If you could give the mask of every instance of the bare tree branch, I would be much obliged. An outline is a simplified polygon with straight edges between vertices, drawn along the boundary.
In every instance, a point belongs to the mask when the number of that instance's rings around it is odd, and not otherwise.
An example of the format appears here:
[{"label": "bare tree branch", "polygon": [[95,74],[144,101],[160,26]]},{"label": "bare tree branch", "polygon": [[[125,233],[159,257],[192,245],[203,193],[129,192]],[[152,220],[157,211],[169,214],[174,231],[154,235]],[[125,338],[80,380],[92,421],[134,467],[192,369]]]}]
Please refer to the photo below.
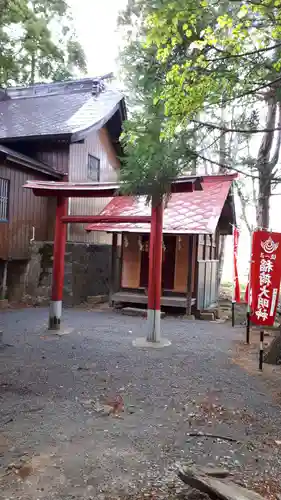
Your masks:
[{"label": "bare tree branch", "polygon": [[[241,99],[248,96],[255,96],[257,92],[264,89],[269,88],[273,85],[274,85],[281,82],[281,76],[280,76],[270,82],[267,82],[254,88],[232,97],[225,99],[224,103],[227,104],[236,100]],[[208,104],[204,109],[205,111],[214,107],[220,105],[220,101],[219,101]],[[196,113],[201,110],[201,106],[200,104],[200,108],[194,110],[195,114]]]},{"label": "bare tree branch", "polygon": [[247,204],[247,200],[246,200],[243,192],[238,182],[236,181],[234,181],[234,185],[236,189],[237,193],[241,203],[242,213],[242,217],[247,228],[249,232],[250,234],[251,232],[251,226],[249,223],[246,211]]},{"label": "bare tree branch", "polygon": [[211,59],[207,59],[208,62],[217,62],[228,59],[233,58],[240,58],[247,57],[252,55],[256,55],[260,53],[267,52],[275,49],[281,47],[281,43],[278,43],[274,45],[273,46],[264,48],[258,49],[240,54],[228,54],[222,57]]},{"label": "bare tree branch", "polygon": [[219,130],[223,132],[224,133],[234,133],[232,132],[238,133],[247,134],[266,133],[273,133],[273,132],[281,130],[281,126],[273,128],[255,129],[244,129],[230,128],[214,124],[193,119],[192,122],[210,129],[213,130]]},{"label": "bare tree branch", "polygon": [[221,135],[212,141],[214,142],[212,142],[208,145],[207,145],[200,150],[199,150],[198,154],[199,154],[209,149],[213,146],[219,141],[221,140],[221,136],[225,134],[223,133],[221,134],[219,134]]},{"label": "bare tree branch", "polygon": [[256,175],[251,174],[243,171],[235,167],[224,164],[222,164],[216,161],[210,159],[196,152],[191,152],[199,158],[206,162],[208,162],[221,168],[236,172],[242,174],[243,176],[253,178],[258,179],[260,178]]}]

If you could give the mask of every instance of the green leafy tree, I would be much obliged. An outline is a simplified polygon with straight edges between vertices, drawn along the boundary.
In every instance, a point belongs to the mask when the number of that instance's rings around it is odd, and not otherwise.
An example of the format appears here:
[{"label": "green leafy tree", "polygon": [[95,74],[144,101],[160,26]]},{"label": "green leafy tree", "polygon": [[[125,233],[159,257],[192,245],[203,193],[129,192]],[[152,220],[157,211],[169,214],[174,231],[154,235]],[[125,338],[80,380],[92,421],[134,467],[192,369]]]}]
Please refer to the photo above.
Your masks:
[{"label": "green leafy tree", "polygon": [[[151,0],[129,0],[127,8],[120,17],[120,23],[126,30],[127,43],[122,55],[122,70],[129,94],[129,101],[139,112],[133,112],[130,121],[127,125],[124,140],[127,155],[122,173],[126,188],[132,192],[140,185],[140,177],[148,193],[169,190],[171,179],[181,173],[194,172],[197,155],[196,144],[202,144],[202,136],[210,135],[203,132],[201,123],[189,119],[192,103],[192,117],[197,119],[206,100],[204,96],[208,94],[208,86],[212,86],[212,90],[220,106],[222,91],[221,76],[226,69],[228,62],[218,64],[215,73],[216,82],[209,75],[201,59],[200,39],[205,29],[213,30],[220,14],[227,11],[228,2],[221,2],[211,8],[202,9],[202,2],[198,0],[194,2],[174,2]],[[191,34],[188,29],[188,18],[193,30]],[[140,172],[140,156],[142,160],[142,167]],[[208,50],[203,46],[202,54]]]},{"label": "green leafy tree", "polygon": [[170,192],[171,181],[183,172],[188,172],[194,165],[194,156],[188,144],[192,144],[194,140],[194,126],[185,127],[172,136],[166,136],[165,131],[167,121],[164,104],[158,96],[162,94],[163,85],[167,72],[171,67],[174,60],[181,54],[175,54],[163,64],[157,57],[157,45],[149,46],[144,45],[147,29],[145,20],[150,7],[150,2],[131,0],[126,10],[120,15],[119,24],[125,32],[127,43],[121,56],[122,75],[131,109],[130,117],[124,127],[123,142],[125,155],[121,172],[121,178],[124,182],[124,192],[128,194],[139,194],[146,193],[148,201],[152,199],[157,201]]},{"label": "green leafy tree", "polygon": [[[153,7],[146,17],[147,33],[146,46],[157,46],[157,59],[164,65],[180,47],[185,47],[185,58],[175,60],[167,72],[159,98],[164,103],[166,120],[166,134],[171,137],[179,127],[184,127],[187,122],[197,123],[205,135],[212,133],[219,139],[221,133],[253,134],[263,132],[264,136],[255,161],[255,175],[259,183],[258,200],[258,220],[260,226],[269,227],[269,202],[272,186],[279,178],[276,168],[279,157],[279,148],[272,152],[274,141],[279,145],[280,133],[278,106],[280,101],[280,74],[281,60],[280,55],[281,13],[279,0],[262,0],[258,2],[220,2],[204,0],[197,2],[176,0],[172,2],[154,0]],[[236,116],[236,125],[230,130],[210,118],[223,98],[226,108],[230,102],[245,106],[240,116]],[[255,109],[260,99],[265,101],[267,109],[265,125],[255,129],[256,120],[253,112],[244,112],[250,108]],[[206,120],[198,120],[198,113],[204,113]],[[240,171],[250,175],[247,169],[241,167]],[[205,23],[209,16],[210,24]],[[202,19],[206,25],[202,28]]]},{"label": "green leafy tree", "polygon": [[74,75],[76,71],[84,73],[86,69],[85,54],[76,38],[68,6],[64,0],[2,0],[2,6],[0,18],[0,46],[1,50],[0,67],[1,84],[6,85],[12,83],[33,83],[37,81],[55,80],[68,78]]},{"label": "green leafy tree", "polygon": [[16,54],[14,48],[13,40],[10,32],[23,23],[27,16],[28,9],[26,0],[0,0],[0,85],[4,85],[16,80],[18,76],[18,66],[15,58]]}]

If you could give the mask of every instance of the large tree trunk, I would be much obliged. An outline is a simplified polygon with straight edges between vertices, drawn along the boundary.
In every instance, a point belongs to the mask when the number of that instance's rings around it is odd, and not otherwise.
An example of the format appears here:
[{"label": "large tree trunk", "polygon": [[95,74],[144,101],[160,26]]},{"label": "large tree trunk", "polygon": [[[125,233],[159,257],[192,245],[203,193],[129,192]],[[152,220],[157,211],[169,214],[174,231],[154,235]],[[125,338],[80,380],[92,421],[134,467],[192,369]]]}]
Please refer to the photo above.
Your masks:
[{"label": "large tree trunk", "polygon": [[258,227],[264,229],[269,229],[270,206],[271,186],[271,181],[268,176],[260,175],[259,180],[259,193],[258,202],[257,219]]},{"label": "large tree trunk", "polygon": [[[264,133],[258,153],[257,164],[257,168],[259,176],[259,188],[258,201],[257,220],[259,228],[268,229],[269,227],[271,186],[273,169],[278,161],[280,145],[280,130],[278,133],[277,144],[278,148],[275,152],[271,160],[270,159],[274,138],[274,130],[276,123],[277,110],[278,106],[275,95],[268,100],[268,104],[266,122],[266,127],[269,131]],[[278,123],[280,120],[280,105],[279,108],[279,118]]]}]

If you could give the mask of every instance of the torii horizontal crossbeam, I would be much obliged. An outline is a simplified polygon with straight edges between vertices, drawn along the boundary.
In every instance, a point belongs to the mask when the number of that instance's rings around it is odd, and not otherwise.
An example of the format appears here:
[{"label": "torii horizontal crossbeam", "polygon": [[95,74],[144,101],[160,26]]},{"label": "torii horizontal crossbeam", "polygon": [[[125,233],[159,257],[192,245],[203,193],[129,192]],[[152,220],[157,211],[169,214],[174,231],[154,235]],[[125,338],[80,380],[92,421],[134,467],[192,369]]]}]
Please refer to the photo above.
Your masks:
[{"label": "torii horizontal crossbeam", "polygon": [[[80,197],[95,198],[121,196],[122,194],[122,183],[105,182],[95,183],[80,183],[61,181],[42,181],[34,180],[32,181],[28,181],[23,187],[30,189],[32,189],[35,196],[58,197],[58,196],[75,198]],[[178,179],[174,179],[171,183],[171,193],[184,193],[202,190],[202,177],[185,176]],[[146,192],[139,192],[138,195],[146,195]]]}]

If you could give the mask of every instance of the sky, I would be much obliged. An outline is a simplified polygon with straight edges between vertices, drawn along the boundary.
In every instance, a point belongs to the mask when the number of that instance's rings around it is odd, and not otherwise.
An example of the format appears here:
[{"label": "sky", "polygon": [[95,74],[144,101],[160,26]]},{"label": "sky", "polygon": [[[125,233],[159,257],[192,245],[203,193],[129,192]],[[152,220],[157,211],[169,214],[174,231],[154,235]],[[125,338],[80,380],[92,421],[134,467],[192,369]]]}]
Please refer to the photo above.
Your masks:
[{"label": "sky", "polygon": [[72,13],[77,36],[84,49],[86,55],[88,66],[88,76],[96,76],[107,73],[112,71],[116,73],[117,68],[116,59],[118,55],[118,48],[121,42],[121,39],[117,32],[117,22],[118,12],[127,5],[127,0],[68,0]]}]

